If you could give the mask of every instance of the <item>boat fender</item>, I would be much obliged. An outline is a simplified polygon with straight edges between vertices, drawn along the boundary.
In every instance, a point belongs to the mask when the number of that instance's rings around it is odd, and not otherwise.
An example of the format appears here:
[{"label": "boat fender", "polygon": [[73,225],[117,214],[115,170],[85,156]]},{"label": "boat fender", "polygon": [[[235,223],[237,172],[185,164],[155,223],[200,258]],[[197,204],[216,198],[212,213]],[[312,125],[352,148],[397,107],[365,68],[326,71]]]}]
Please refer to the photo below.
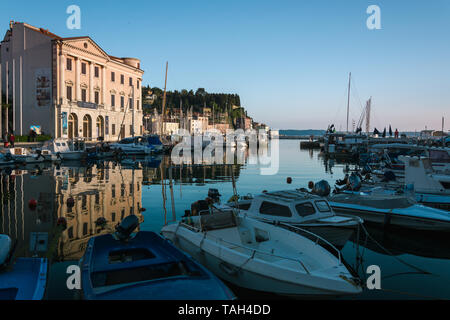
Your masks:
[{"label": "boat fender", "polygon": [[37,205],[37,201],[34,199],[30,199],[28,203],[29,209],[33,211],[36,210]]}]

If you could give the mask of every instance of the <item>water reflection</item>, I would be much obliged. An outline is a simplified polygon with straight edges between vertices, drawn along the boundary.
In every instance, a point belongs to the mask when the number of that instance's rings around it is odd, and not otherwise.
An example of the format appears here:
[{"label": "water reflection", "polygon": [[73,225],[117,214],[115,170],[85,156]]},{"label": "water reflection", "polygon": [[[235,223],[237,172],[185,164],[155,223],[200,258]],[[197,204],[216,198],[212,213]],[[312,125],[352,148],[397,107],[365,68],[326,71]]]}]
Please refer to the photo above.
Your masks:
[{"label": "water reflection", "polygon": [[173,184],[201,186],[210,183],[231,181],[232,174],[236,177],[240,176],[241,165],[172,165],[169,155],[139,159],[134,159],[132,163],[118,163],[110,161],[93,162],[83,165],[78,162],[66,162],[57,166],[34,166],[24,170],[3,170],[0,175],[1,195],[0,220],[0,233],[7,234],[16,242],[16,256],[45,256],[55,261],[80,259],[84,252],[89,238],[100,234],[112,232],[115,226],[128,215],[135,214],[143,221],[142,194],[142,186],[168,184],[169,179]]},{"label": "water reflection", "polygon": [[[258,155],[254,152],[245,152],[245,164],[225,165],[210,164],[194,165],[174,165],[167,156],[145,158],[121,163],[106,161],[95,162],[82,165],[77,162],[54,166],[41,164],[27,167],[22,170],[4,169],[0,170],[0,233],[9,234],[17,243],[16,256],[45,256],[51,258],[52,263],[51,276],[58,274],[55,281],[50,281],[51,290],[57,299],[63,289],[52,285],[64,287],[66,277],[65,264],[54,263],[63,260],[70,264],[82,257],[89,238],[99,234],[111,232],[119,221],[133,213],[143,220],[142,229],[159,232],[165,220],[164,213],[180,218],[192,202],[205,198],[210,184],[219,189],[224,202],[233,195],[231,182],[235,177],[239,194],[258,193],[265,189],[274,190],[306,186],[308,181],[325,179],[332,183],[343,175],[347,164],[336,160],[321,159],[317,151],[300,150],[297,141],[281,141],[280,146],[280,172],[274,176],[261,176],[258,165],[252,166],[257,160]],[[383,274],[383,287],[448,298],[450,285],[449,279],[450,247],[446,239],[449,235],[423,234],[416,231],[388,229],[367,225],[367,229],[374,240],[388,250],[390,254],[380,248],[376,243],[361,236],[359,247],[363,260],[359,260],[355,242],[348,242],[342,251],[345,260],[355,268],[363,278],[367,275],[359,262],[363,261],[365,267],[373,264],[381,266]],[[403,274],[416,270],[398,261],[399,257],[411,264],[432,273],[432,275]],[[388,295],[384,292],[378,294],[366,291],[361,297],[390,298],[405,298],[403,294]],[[171,207],[171,185],[177,187],[174,193],[175,211]],[[286,179],[289,175],[294,181],[292,185],[286,186]],[[31,205],[30,200],[36,200],[36,206]],[[66,229],[61,222],[61,217],[66,222]],[[163,210],[163,198],[167,208]]]}]

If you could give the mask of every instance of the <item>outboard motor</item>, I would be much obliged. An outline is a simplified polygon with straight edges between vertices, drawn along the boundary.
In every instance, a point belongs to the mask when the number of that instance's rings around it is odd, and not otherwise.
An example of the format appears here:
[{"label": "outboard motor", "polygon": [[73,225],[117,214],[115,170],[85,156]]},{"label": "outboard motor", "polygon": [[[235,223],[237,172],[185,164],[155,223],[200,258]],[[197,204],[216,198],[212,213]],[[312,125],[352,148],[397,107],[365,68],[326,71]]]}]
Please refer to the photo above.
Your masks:
[{"label": "outboard motor", "polygon": [[116,225],[116,230],[115,234],[118,239],[122,241],[124,241],[128,240],[133,232],[139,225],[139,220],[137,216],[135,215],[131,215],[122,220],[122,221],[117,227]]},{"label": "outboard motor", "polygon": [[331,190],[331,188],[328,182],[324,180],[321,180],[315,184],[312,192],[317,195],[324,197],[328,196],[330,194]]},{"label": "outboard motor", "polygon": [[349,178],[348,181],[348,186],[350,190],[357,191],[361,188],[361,179],[359,175],[355,173],[352,173]]},{"label": "outboard motor", "polygon": [[218,190],[219,189],[211,188],[210,188],[208,192],[208,197],[212,199],[214,203],[220,203],[220,199],[221,195]]}]

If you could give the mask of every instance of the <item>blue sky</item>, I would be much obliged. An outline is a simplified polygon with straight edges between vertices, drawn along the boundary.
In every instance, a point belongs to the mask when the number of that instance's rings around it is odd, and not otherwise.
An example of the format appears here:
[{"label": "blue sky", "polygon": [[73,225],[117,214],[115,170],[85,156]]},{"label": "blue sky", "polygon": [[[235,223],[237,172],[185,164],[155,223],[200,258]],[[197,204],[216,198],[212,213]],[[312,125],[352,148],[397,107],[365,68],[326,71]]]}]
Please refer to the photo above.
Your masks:
[{"label": "blue sky", "polygon": [[[420,130],[426,127],[440,129],[442,116],[449,116],[450,96],[450,0],[415,1],[397,0],[385,1],[345,0],[315,1],[213,0],[155,1],[10,1],[2,3],[0,31],[5,33],[10,19],[45,28],[63,37],[89,35],[110,55],[139,57],[145,70],[144,83],[163,88],[165,61],[169,61],[168,90],[203,87],[210,92],[227,92],[240,94],[242,104],[256,120],[264,122],[275,128],[286,129],[324,128],[331,123],[345,130],[348,74],[351,70],[354,79],[352,91],[350,119],[358,120],[366,99],[373,97],[372,125],[380,130],[390,124],[400,130]],[[66,8],[73,4],[80,6],[82,15],[81,31],[66,29]],[[374,4],[381,8],[381,30],[368,30],[366,8]],[[450,129],[450,116],[445,127]]]}]

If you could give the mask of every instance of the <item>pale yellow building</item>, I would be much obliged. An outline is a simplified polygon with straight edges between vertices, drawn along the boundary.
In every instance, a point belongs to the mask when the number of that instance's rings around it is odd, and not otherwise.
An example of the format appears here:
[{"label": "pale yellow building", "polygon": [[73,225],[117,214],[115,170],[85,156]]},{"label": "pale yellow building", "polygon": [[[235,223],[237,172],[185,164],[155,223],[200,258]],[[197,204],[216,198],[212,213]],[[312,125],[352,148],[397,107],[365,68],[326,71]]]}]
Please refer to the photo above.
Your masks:
[{"label": "pale yellow building", "polygon": [[0,90],[6,97],[7,102],[11,107],[8,112],[2,111],[0,124],[2,133],[14,131],[16,135],[28,135],[31,126],[40,127],[41,131],[54,137],[83,137],[91,141],[103,136],[108,141],[116,140],[120,137],[126,137],[143,134],[143,121],[141,87],[143,72],[138,58],[118,58],[108,54],[88,36],[82,37],[62,38],[44,29],[31,26],[25,23],[11,22],[0,48]]}]

